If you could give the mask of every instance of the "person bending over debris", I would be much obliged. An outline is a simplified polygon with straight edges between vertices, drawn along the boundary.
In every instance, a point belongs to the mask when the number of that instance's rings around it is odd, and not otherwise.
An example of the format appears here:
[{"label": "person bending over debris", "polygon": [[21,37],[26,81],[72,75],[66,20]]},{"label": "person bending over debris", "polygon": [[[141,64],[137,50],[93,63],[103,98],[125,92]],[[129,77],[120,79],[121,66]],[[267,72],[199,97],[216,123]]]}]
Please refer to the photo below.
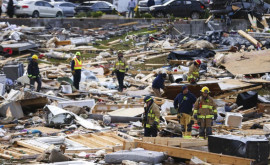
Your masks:
[{"label": "person bending over debris", "polygon": [[81,73],[82,65],[81,54],[80,52],[76,52],[76,57],[72,60],[71,64],[71,68],[73,77],[73,86],[77,89],[79,90],[79,85],[81,78]]},{"label": "person bending over debris", "polygon": [[206,86],[201,89],[202,96],[200,96],[197,100],[194,105],[193,115],[194,117],[197,121],[199,126],[200,126],[199,133],[200,138],[205,138],[210,135],[212,135],[212,131],[213,119],[216,120],[217,118],[217,108],[215,103],[214,102],[213,97],[212,99],[209,95],[210,91],[208,87],[207,88]]},{"label": "person bending over debris", "polygon": [[145,105],[146,103],[145,110],[143,118],[144,136],[147,137],[156,137],[159,128],[160,118],[160,110],[158,106],[158,105],[155,104],[153,98],[149,96],[146,96],[144,99]]},{"label": "person bending over debris", "polygon": [[196,97],[190,92],[189,91],[187,86],[183,86],[182,89],[182,93],[178,94],[176,98],[174,100],[174,108],[179,110],[178,111],[177,117],[182,128],[183,138],[191,138],[192,123],[191,120],[193,104],[196,102]]},{"label": "person bending over debris", "polygon": [[32,58],[29,63],[27,71],[28,72],[28,76],[30,80],[30,87],[33,91],[35,82],[39,83],[38,84],[37,88],[37,92],[40,92],[41,86],[41,78],[39,69],[37,61],[38,57],[37,55],[33,55]]},{"label": "person bending over debris", "polygon": [[128,70],[128,66],[126,61],[123,57],[123,53],[122,51],[118,51],[118,58],[115,62],[113,70],[112,75],[116,74],[117,79],[119,84],[119,88],[118,91],[121,92],[123,91],[123,87],[124,87],[123,83],[125,75],[125,74]]},{"label": "person bending over debris", "polygon": [[188,82],[190,82],[192,84],[196,84],[196,82],[198,82],[200,78],[199,73],[199,68],[201,64],[201,61],[199,60],[195,60],[193,64],[189,67],[188,78]]},{"label": "person bending over debris", "polygon": [[158,75],[154,80],[152,84],[152,88],[154,93],[156,97],[161,97],[161,94],[160,89],[164,89],[164,80],[166,77],[166,73],[159,73]]}]

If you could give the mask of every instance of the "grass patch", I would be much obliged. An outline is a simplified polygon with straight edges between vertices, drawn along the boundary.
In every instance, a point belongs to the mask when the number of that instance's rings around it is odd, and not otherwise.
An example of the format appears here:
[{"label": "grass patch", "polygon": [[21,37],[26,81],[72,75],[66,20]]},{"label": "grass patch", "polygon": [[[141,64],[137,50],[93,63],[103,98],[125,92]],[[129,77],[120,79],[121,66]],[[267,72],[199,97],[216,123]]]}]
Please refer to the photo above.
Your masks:
[{"label": "grass patch", "polygon": [[167,58],[167,56],[163,57],[161,57],[148,60],[146,60],[143,64],[137,65],[135,65],[133,66],[135,70],[152,70],[160,68],[160,66],[147,66],[144,64],[164,64],[164,66],[168,63]]}]

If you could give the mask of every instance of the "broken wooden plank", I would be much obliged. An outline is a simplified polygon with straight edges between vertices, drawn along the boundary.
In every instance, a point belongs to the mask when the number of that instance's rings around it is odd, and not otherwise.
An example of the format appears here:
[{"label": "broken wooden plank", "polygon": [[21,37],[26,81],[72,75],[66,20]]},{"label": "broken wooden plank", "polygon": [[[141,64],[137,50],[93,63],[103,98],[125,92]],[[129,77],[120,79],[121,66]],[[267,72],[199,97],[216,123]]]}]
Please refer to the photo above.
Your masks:
[{"label": "broken wooden plank", "polygon": [[155,74],[151,73],[141,79],[140,81],[146,81],[150,78],[154,76],[154,75]]},{"label": "broken wooden plank", "polygon": [[262,85],[261,85],[259,86],[258,86],[246,89],[240,90],[233,92],[226,93],[222,95],[217,96],[213,97],[216,99],[220,99],[233,95],[235,95],[249,91],[256,90],[262,88]]},{"label": "broken wooden plank", "polygon": [[181,142],[180,145],[181,148],[198,147],[199,146],[207,146],[208,145],[208,141],[204,140],[203,141],[199,141],[189,142]]},{"label": "broken wooden plank", "polygon": [[198,157],[200,159],[209,163],[220,164],[225,164],[240,165],[238,164],[245,165],[249,165],[253,163],[254,161],[255,160],[243,158],[232,156],[225,155],[207,152],[189,149],[183,148],[171,147],[163,145],[150,144],[150,143],[137,142],[137,147],[143,148],[147,150],[155,151],[160,152],[166,152],[169,156],[186,159],[190,159],[194,156]]},{"label": "broken wooden plank", "polygon": [[238,30],[238,32],[241,36],[245,38],[249,41],[256,46],[257,46],[257,44],[261,45],[259,46],[262,47],[262,44],[254,38],[242,30]]},{"label": "broken wooden plank", "polygon": [[69,40],[65,40],[67,41],[57,41],[55,42],[56,46],[70,45],[71,45],[71,41]]}]

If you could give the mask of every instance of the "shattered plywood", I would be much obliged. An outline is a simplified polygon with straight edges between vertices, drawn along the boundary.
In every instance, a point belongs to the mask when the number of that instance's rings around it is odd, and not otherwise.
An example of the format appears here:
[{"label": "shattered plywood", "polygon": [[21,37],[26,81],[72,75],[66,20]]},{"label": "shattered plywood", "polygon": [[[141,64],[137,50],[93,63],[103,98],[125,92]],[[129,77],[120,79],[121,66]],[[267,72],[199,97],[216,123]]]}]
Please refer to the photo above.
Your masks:
[{"label": "shattered plywood", "polygon": [[252,74],[266,73],[270,72],[270,66],[269,68],[270,62],[270,50],[262,50],[260,51],[256,51],[240,53],[235,53],[225,56],[225,62],[223,65],[226,69],[227,70],[234,75],[239,76],[243,75]]}]

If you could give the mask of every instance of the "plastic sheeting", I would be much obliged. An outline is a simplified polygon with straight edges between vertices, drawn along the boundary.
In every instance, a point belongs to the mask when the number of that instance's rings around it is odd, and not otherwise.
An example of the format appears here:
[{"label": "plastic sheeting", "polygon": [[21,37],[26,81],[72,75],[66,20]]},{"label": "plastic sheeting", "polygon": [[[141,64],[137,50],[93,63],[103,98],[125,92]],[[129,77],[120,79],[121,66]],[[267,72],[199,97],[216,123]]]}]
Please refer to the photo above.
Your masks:
[{"label": "plastic sheeting", "polygon": [[261,139],[249,137],[242,137],[230,135],[211,135],[213,136],[208,136],[208,147],[210,152],[214,152],[215,153],[235,156],[253,159],[255,159],[257,163],[264,164],[268,164],[269,148],[269,142],[266,138]]},{"label": "plastic sheeting", "polygon": [[195,49],[197,50],[187,51],[173,51],[168,55],[167,59],[170,60],[194,60],[200,58],[206,58],[213,57],[216,53],[213,51],[206,49]]}]

